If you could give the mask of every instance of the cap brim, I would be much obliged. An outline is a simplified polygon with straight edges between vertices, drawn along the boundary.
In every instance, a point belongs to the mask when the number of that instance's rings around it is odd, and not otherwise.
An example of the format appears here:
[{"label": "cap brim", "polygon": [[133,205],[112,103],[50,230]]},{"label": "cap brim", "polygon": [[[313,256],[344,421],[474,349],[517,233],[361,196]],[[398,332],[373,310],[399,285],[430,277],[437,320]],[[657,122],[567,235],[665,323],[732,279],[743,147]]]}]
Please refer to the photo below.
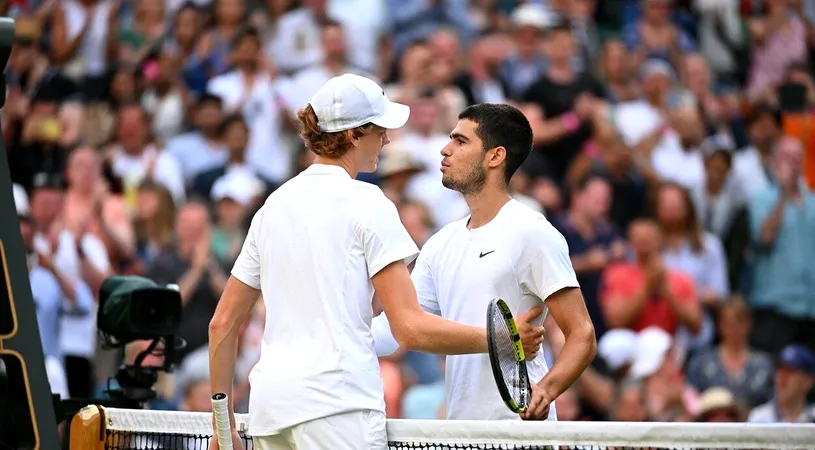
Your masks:
[{"label": "cap brim", "polygon": [[375,125],[379,126],[386,129],[396,129],[400,128],[406,124],[410,115],[410,110],[409,106],[400,103],[390,102],[386,112],[382,116],[370,121]]}]

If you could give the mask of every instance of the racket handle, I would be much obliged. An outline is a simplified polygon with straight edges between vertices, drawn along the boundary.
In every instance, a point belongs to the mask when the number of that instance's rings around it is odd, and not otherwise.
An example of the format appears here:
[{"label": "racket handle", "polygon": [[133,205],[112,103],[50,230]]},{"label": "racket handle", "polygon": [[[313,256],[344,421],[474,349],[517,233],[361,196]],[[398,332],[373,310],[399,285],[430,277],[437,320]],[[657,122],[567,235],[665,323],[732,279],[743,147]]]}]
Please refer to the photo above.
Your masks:
[{"label": "racket handle", "polygon": [[214,417],[215,425],[214,433],[219,445],[220,450],[234,450],[232,440],[231,430],[228,412],[228,396],[224,393],[216,393],[212,398],[212,408]]}]

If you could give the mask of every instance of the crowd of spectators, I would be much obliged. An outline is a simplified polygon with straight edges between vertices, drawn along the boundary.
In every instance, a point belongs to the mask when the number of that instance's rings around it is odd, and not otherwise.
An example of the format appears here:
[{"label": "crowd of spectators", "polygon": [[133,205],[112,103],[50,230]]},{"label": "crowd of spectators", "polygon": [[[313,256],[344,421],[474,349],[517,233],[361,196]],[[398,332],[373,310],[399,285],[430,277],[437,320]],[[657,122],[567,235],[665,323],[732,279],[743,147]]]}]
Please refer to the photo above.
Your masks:
[{"label": "crowd of spectators", "polygon": [[[0,13],[17,18],[16,42],[6,73],[8,97],[1,117],[23,239],[29,252],[30,277],[52,389],[65,397],[99,397],[119,363],[131,363],[148,342],[130,343],[122,356],[98,348],[95,325],[96,293],[103,279],[112,274],[136,274],[179,286],[184,310],[179,333],[188,346],[176,354],[177,372],[161,375],[151,408],[209,411],[207,328],[252,216],[267,194],[310,164],[311,156],[297,136],[293,115],[329,77],[351,71],[380,81],[391,99],[411,105],[411,119],[384,150],[377,173],[360,177],[379,186],[397,206],[404,225],[420,247],[434,231],[468,214],[462,195],[441,186],[440,153],[461,109],[482,102],[515,104],[528,117],[534,130],[535,150],[510,184],[514,197],[544,214],[565,235],[599,342],[598,358],[573,387],[556,400],[560,420],[815,422],[815,405],[805,401],[815,382],[815,243],[815,85],[811,63],[815,54],[815,1],[807,0],[195,0],[0,0]],[[388,418],[443,418],[444,358],[409,351],[381,359]],[[235,393],[239,412],[246,410],[249,371],[257,359],[265,312],[261,303],[243,330]],[[563,335],[548,321],[545,358],[555,361]],[[161,365],[161,355],[152,355],[143,363]]]}]

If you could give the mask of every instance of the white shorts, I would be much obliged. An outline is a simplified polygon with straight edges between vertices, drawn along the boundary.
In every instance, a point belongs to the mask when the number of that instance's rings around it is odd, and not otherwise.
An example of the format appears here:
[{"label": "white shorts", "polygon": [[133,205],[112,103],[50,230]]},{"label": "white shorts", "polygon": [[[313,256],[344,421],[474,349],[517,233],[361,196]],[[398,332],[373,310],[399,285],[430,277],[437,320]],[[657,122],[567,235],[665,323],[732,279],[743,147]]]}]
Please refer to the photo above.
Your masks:
[{"label": "white shorts", "polygon": [[253,450],[387,450],[386,417],[381,411],[363,410],[339,414],[302,423],[282,431],[278,435],[252,437]]}]

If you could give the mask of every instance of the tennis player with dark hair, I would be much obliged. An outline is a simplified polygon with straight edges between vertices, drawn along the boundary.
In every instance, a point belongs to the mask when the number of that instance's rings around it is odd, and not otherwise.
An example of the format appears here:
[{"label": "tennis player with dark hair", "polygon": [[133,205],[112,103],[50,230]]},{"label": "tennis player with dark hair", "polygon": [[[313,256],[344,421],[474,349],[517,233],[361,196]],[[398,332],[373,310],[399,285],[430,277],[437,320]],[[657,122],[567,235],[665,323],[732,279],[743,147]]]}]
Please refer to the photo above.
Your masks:
[{"label": "tennis player with dark hair", "polygon": [[[402,127],[408,119],[409,107],[388,101],[381,87],[367,78],[347,74],[329,80],[297,115],[303,127],[301,136],[316,157],[313,165],[275,190],[252,219],[250,229],[209,327],[211,392],[231,396],[238,344],[238,330],[262,293],[267,313],[260,360],[250,374],[249,430],[255,450],[301,449],[380,450],[387,447],[384,393],[371,332],[373,291],[393,323],[393,334],[402,346],[431,353],[487,353],[487,334],[482,322],[473,327],[454,323],[421,310],[407,267],[419,251],[400,221],[396,208],[377,186],[354,180],[358,172],[374,172],[380,152],[389,141],[387,130]],[[229,414],[236,448],[240,447],[231,404]]]},{"label": "tennis player with dark hair", "polygon": [[[508,105],[478,104],[463,110],[447,145],[441,150],[443,186],[463,193],[470,210],[470,216],[447,225],[426,242],[411,274],[422,309],[460,323],[478,325],[485,323],[487,307],[493,298],[501,297],[522,321],[530,320],[528,311],[540,306],[537,324],[541,326],[548,312],[565,335],[565,343],[552,369],[548,370],[543,356],[527,361],[532,391],[529,407],[520,417],[530,420],[556,419],[556,414],[548,414],[553,401],[573,383],[594,357],[596,344],[593,325],[588,315],[563,236],[539,213],[511,198],[508,187],[510,178],[526,159],[532,149],[532,132],[529,122],[519,110]],[[496,386],[488,354],[448,356],[446,367],[447,419],[493,420],[519,418],[505,406]],[[387,334],[387,317],[379,316],[374,320],[375,346],[380,356],[396,351],[397,343]]]}]

